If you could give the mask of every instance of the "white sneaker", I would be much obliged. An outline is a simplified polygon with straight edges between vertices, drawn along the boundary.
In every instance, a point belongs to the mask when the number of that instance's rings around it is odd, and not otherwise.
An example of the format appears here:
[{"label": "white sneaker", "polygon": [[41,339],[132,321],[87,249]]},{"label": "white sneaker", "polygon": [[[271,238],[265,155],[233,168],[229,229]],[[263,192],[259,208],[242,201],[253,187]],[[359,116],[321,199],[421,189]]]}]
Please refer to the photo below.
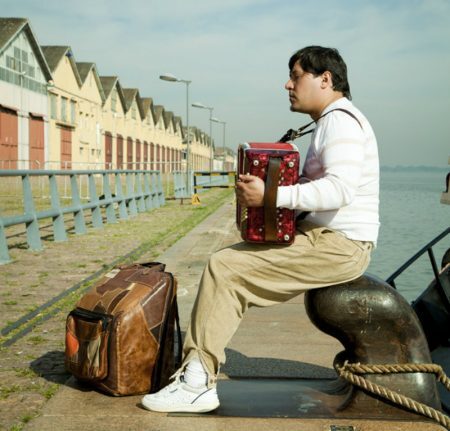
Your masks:
[{"label": "white sneaker", "polygon": [[149,410],[159,412],[189,412],[204,413],[214,410],[219,407],[220,403],[217,394],[216,388],[196,388],[188,385],[184,382],[183,375],[176,376],[176,380],[156,393],[144,396],[141,402],[143,407]]}]

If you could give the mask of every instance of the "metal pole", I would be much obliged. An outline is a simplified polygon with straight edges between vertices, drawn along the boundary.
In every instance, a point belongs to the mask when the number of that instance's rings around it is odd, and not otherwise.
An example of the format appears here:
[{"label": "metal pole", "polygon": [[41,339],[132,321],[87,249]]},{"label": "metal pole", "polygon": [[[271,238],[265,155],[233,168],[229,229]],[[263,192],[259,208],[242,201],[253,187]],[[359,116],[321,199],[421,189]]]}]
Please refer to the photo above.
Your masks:
[{"label": "metal pole", "polygon": [[226,143],[225,139],[226,131],[225,133],[226,126],[226,122],[223,122],[223,166],[223,170],[225,170],[226,157],[225,148],[226,148],[225,141]]},{"label": "metal pole", "polygon": [[186,85],[186,112],[187,132],[187,136],[186,159],[186,175],[187,177],[186,182],[187,186],[187,190],[189,197],[191,194],[191,190],[190,183],[191,179],[190,172],[190,137],[189,114],[189,87],[190,81],[183,81]]},{"label": "metal pole", "polygon": [[210,142],[210,172],[214,171],[213,170],[213,163],[214,155],[213,151],[212,132],[212,114],[213,108],[209,109],[210,116],[209,117],[209,128],[210,134],[209,132]]}]

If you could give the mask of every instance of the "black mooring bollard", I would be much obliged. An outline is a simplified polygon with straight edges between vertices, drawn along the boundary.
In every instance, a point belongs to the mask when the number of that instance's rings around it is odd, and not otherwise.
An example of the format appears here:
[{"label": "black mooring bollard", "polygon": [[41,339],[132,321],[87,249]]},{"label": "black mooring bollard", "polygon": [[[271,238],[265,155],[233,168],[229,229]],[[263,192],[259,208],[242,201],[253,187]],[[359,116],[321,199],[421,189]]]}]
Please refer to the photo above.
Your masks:
[{"label": "black mooring bollard", "polygon": [[[372,364],[403,364],[407,363],[428,364],[432,362],[426,338],[416,314],[408,303],[398,292],[385,282],[373,276],[365,275],[351,282],[308,291],[305,296],[305,305],[307,313],[315,326],[324,332],[338,339],[346,349],[335,357],[335,363],[342,365],[346,359],[351,363]],[[440,410],[440,403],[434,374],[424,373],[403,373],[399,374],[368,374],[363,376],[369,381],[383,386],[435,409]],[[343,381],[339,389],[348,392],[338,410],[346,414],[369,417],[379,417],[385,415],[391,418],[411,418],[411,414],[405,409]]]}]

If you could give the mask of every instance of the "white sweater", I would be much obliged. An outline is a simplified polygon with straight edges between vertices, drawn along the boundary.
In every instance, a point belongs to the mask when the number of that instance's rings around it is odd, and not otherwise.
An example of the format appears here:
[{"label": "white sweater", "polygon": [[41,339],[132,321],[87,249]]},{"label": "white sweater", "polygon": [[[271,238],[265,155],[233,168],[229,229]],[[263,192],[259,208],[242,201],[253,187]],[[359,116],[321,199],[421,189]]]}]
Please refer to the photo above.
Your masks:
[{"label": "white sweater", "polygon": [[346,98],[341,98],[328,106],[322,114],[337,108],[346,109],[356,116],[361,124],[345,112],[335,111],[318,120],[307,154],[299,184],[278,187],[277,206],[292,209],[311,212],[305,219],[340,232],[351,239],[376,243],[379,229],[379,162],[376,138],[368,121],[358,109]]}]

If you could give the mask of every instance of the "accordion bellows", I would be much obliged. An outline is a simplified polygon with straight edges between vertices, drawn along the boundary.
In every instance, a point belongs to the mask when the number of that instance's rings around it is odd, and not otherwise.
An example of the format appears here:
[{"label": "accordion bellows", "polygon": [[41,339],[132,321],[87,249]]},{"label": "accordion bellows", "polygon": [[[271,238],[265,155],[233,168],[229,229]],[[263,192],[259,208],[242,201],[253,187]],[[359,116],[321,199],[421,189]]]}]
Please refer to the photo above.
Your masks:
[{"label": "accordion bellows", "polygon": [[295,210],[276,207],[277,187],[297,184],[299,177],[299,170],[300,156],[297,147],[291,143],[247,143],[239,145],[238,154],[238,174],[248,174],[256,176],[264,180],[266,188],[264,199],[264,207],[252,208],[244,208],[237,202],[236,221],[237,225],[243,239],[250,242],[288,244],[293,243],[295,236]]}]

